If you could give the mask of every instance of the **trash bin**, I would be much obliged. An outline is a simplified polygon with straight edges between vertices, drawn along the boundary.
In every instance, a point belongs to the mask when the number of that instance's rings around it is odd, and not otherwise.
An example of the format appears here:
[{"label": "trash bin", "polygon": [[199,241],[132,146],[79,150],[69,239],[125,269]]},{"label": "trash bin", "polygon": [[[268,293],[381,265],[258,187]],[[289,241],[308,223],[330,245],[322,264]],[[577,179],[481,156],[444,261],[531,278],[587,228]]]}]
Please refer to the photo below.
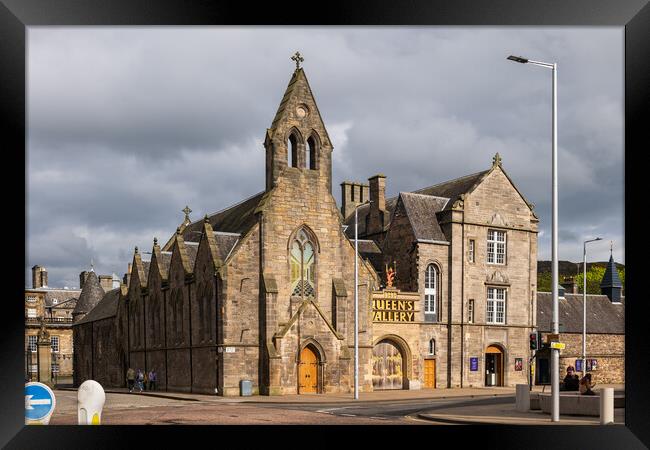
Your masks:
[{"label": "trash bin", "polygon": [[252,394],[252,381],[250,380],[240,380],[240,396],[251,396]]}]

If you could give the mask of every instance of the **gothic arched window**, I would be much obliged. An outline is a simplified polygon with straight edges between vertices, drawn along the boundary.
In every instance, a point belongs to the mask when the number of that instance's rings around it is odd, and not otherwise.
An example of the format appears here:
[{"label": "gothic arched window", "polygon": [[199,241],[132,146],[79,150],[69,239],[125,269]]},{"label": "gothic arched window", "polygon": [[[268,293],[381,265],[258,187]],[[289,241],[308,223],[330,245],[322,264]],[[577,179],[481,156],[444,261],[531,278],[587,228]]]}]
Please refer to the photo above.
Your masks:
[{"label": "gothic arched window", "polygon": [[291,296],[315,297],[315,257],[314,246],[305,231],[301,229],[298,233],[290,248],[290,264]]},{"label": "gothic arched window", "polygon": [[313,170],[317,169],[318,147],[317,140],[312,134],[307,141],[308,151],[308,168]]},{"label": "gothic arched window", "polygon": [[288,166],[294,167],[298,167],[298,140],[295,134],[293,133],[289,136],[289,140],[287,144],[288,156]]},{"label": "gothic arched window", "polygon": [[435,338],[434,340],[433,338],[429,340],[428,349],[428,354],[431,355],[435,355],[435,350],[436,352],[435,345]]},{"label": "gothic arched window", "polygon": [[436,268],[433,264],[429,264],[426,270],[425,275],[425,320],[427,320],[427,316],[434,317],[436,313],[436,300],[437,282],[438,272]]}]

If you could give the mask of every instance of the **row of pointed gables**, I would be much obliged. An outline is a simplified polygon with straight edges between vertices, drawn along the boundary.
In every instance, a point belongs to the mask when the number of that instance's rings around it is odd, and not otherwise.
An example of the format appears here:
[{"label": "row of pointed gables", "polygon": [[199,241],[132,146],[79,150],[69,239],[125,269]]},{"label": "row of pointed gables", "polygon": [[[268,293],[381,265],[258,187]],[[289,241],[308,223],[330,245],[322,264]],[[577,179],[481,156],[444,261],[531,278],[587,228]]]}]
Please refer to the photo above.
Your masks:
[{"label": "row of pointed gables", "polygon": [[[168,283],[170,261],[175,251],[178,253],[186,277],[192,277],[195,263],[198,252],[193,249],[187,249],[190,245],[194,246],[194,243],[186,243],[183,237],[180,226],[171,240],[171,245],[166,244],[164,248],[168,248],[169,251],[162,250],[155,237],[152,252],[152,257],[150,262],[143,261],[140,253],[137,247],[135,249],[132,266],[138,277],[132,279],[133,281],[137,280],[141,288],[146,288],[148,284],[149,271],[157,269],[163,284]],[[217,271],[222,267],[224,263],[221,257],[214,231],[206,215],[203,225],[198,248],[207,244],[214,266],[214,270]]]}]

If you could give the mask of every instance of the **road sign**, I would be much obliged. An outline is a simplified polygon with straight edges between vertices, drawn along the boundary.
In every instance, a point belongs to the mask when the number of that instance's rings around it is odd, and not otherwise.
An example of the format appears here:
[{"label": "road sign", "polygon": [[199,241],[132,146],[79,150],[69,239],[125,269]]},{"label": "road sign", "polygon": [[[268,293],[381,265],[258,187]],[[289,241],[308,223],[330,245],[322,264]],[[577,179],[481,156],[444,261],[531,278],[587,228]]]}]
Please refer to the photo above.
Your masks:
[{"label": "road sign", "polygon": [[565,345],[564,343],[556,342],[551,342],[550,345],[551,348],[556,349],[562,350],[565,349]]},{"label": "road sign", "polygon": [[25,384],[25,424],[48,424],[51,415],[56,405],[55,395],[52,390],[45,384],[37,382],[30,382]]}]

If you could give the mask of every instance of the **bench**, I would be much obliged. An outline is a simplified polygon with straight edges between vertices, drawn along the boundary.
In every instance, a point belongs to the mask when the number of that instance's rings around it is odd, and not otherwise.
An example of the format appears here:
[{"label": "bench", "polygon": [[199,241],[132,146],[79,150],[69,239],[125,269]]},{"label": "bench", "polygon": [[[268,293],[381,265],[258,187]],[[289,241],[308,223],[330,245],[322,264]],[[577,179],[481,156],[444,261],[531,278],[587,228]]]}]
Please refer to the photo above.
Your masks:
[{"label": "bench", "polygon": [[[589,396],[581,395],[576,392],[562,392],[560,395],[560,414],[588,416],[600,416],[600,395]],[[550,393],[539,393],[537,397],[539,409],[546,413],[550,413],[552,400]],[[625,408],[625,395],[614,395],[614,408]],[[533,407],[533,400],[531,397],[531,409],[538,409]]]}]

